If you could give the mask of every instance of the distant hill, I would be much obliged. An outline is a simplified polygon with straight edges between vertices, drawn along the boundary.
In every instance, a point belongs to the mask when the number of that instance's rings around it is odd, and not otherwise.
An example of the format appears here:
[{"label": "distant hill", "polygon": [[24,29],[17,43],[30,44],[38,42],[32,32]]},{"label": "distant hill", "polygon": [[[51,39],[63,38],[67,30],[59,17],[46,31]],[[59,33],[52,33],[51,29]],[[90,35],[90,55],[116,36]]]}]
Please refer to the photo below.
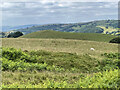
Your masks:
[{"label": "distant hill", "polygon": [[37,26],[37,24],[31,24],[29,25],[25,25],[13,26],[1,26],[3,27],[0,26],[1,29],[2,27],[2,32],[7,32],[12,30],[23,29],[34,26]]},{"label": "distant hill", "polygon": [[95,41],[108,42],[112,39],[116,37],[117,36],[108,35],[104,34],[92,33],[80,33],[66,32],[62,32],[50,30],[46,30],[42,31],[39,31],[35,32],[25,35],[24,35],[19,38],[47,38],[51,39],[49,38],[54,39],[69,39],[84,40]]},{"label": "distant hill", "polygon": [[42,25],[34,26],[23,29],[18,29],[18,31],[20,31],[24,33],[25,34],[26,34],[38,31],[45,30],[52,30],[66,32],[73,32],[88,33],[101,33],[106,34],[119,35],[118,28],[118,20],[101,20],[99,21],[94,21],[82,23],[66,24],[52,24]]}]

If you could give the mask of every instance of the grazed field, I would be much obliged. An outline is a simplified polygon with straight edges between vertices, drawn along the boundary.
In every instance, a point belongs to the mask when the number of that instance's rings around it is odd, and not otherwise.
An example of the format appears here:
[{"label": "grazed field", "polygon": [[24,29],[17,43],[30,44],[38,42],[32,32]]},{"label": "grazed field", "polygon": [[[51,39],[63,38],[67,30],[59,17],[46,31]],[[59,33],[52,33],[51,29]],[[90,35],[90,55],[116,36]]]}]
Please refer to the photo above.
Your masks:
[{"label": "grazed field", "polygon": [[[109,54],[114,56],[116,57],[111,58],[106,57],[108,56],[101,56],[101,54],[108,53],[117,53],[118,51],[118,45],[116,44],[103,42],[89,41],[80,40],[62,39],[36,39],[30,38],[32,39],[24,38],[3,38],[2,41],[2,47],[12,47],[18,49],[22,49],[23,51],[19,51],[12,49],[3,49],[4,53],[2,56],[3,56],[3,70],[2,77],[3,75],[2,87],[5,88],[9,87],[10,88],[19,88],[17,87],[24,88],[56,88],[60,87],[67,88],[89,88],[94,87],[92,88],[103,87],[118,87],[117,83],[119,79],[117,77],[118,73],[116,67],[117,61],[118,63],[117,58],[118,57],[113,54]],[[90,48],[95,48],[95,50],[91,52]],[[29,51],[27,52],[22,52],[25,50]],[[110,72],[106,71],[107,70],[108,70],[111,69]],[[45,50],[43,51],[36,51],[38,50]],[[34,51],[30,52],[32,51],[30,50],[36,50]],[[103,73],[102,75],[101,77],[101,72]],[[60,53],[60,52],[64,52],[65,53]],[[27,62],[25,61],[23,60],[27,60]],[[99,78],[95,77],[99,76]],[[87,81],[90,80],[90,82]],[[111,70],[114,69],[116,70]]]},{"label": "grazed field", "polygon": [[116,36],[111,35],[107,34],[93,33],[78,33],[66,32],[62,32],[50,30],[42,30],[44,31],[39,31],[24,35],[19,38],[36,38],[51,39],[66,39],[81,40],[86,40],[93,41],[104,42],[108,42],[112,39],[116,37]]},{"label": "grazed field", "polygon": [[119,88],[119,83],[120,79],[118,76],[118,68],[119,64],[117,59],[119,55],[118,54],[118,53],[104,53],[100,56],[104,58],[100,60],[98,59],[100,58],[94,58],[89,55],[90,54],[82,55],[78,55],[70,53],[50,52],[40,50],[40,51],[23,51],[12,48],[2,48],[2,77],[2,87],[5,88],[31,88],[104,88]]},{"label": "grazed field", "polygon": [[[13,47],[18,49],[27,50],[43,50],[57,52],[64,52],[75,53],[79,55],[80,54],[89,54],[93,56],[98,56],[103,53],[109,53],[114,52],[112,53],[118,52],[118,46],[117,44],[101,42],[90,41],[76,40],[72,40],[66,39],[68,40],[62,39],[34,39],[18,38],[6,38],[2,39],[2,46],[5,47]],[[91,51],[90,48],[95,48],[95,51]]]}]

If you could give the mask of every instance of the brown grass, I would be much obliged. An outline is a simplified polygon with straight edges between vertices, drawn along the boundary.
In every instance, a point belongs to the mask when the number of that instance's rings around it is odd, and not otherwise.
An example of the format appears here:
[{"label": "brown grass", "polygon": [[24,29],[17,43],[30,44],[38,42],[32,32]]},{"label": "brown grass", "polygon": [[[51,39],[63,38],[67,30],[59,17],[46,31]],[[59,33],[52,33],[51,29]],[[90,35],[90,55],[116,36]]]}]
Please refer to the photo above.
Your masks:
[{"label": "brown grass", "polygon": [[[101,55],[99,54],[105,53],[109,53],[114,52],[112,53],[118,52],[118,46],[117,44],[102,42],[91,41],[77,40],[61,39],[34,39],[18,38],[6,38],[2,39],[2,46],[5,47],[13,47],[19,49],[17,48],[24,50],[43,50],[57,52],[62,52],[75,53],[79,55],[82,54],[88,54],[92,56],[97,57]],[[90,48],[94,48],[95,50],[96,51],[91,51]]]}]

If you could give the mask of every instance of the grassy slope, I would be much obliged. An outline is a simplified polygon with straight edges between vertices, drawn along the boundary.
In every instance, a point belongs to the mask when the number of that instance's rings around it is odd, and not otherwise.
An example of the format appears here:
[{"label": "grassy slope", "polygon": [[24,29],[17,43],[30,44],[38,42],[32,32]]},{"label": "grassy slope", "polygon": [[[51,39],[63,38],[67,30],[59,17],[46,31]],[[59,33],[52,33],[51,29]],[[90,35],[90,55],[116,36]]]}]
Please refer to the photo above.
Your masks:
[{"label": "grassy slope", "polygon": [[55,31],[49,30],[43,30],[45,31],[40,31],[31,33],[23,36],[20,38],[47,38],[62,39],[72,39],[83,40],[98,41],[108,42],[112,39],[116,37],[115,36],[107,35],[100,34],[94,33],[76,33],[62,32]]},{"label": "grassy slope", "polygon": [[[97,58],[96,59],[91,57],[90,55],[79,55],[68,53],[54,53],[52,52],[40,51],[24,52],[20,50],[16,50],[12,48],[10,49],[3,48],[3,55],[2,63],[3,61],[2,83],[4,88],[7,87],[16,88],[20,87],[21,88],[29,87],[33,88],[56,88],[60,87],[65,88],[110,88],[116,88],[119,86],[119,82],[120,78],[118,76],[118,70],[116,70],[117,67],[118,60],[115,60],[118,58],[118,54],[109,54],[111,55],[115,55],[112,58],[105,54],[103,56],[101,56],[105,58],[101,61]],[[14,70],[18,70],[14,72],[13,73]],[[115,69],[115,70],[111,70],[114,69]]]},{"label": "grassy slope", "polygon": [[[32,39],[26,38],[6,38],[2,39],[2,46],[7,47],[13,47],[18,49],[19,48],[23,50],[29,50],[27,51],[34,50],[43,50],[57,52],[66,52],[70,53],[85,54],[89,54],[95,57],[97,57],[102,53],[109,52],[107,53],[112,52],[118,52],[118,46],[117,44],[102,42],[89,41],[79,40],[63,39],[42,39],[30,38]],[[90,48],[95,48],[95,51],[91,51]]]},{"label": "grassy slope", "polygon": [[[91,66],[93,66],[97,63],[94,63],[95,58],[98,60],[102,60],[106,58],[100,55],[107,52],[108,53],[112,52],[113,53],[119,52],[118,51],[118,45],[116,44],[103,42],[89,41],[80,40],[62,39],[50,39],[28,38],[3,38],[2,41],[2,46],[5,47],[13,47],[19,49],[31,51],[29,50],[42,50],[49,51],[53,54],[51,55],[47,54],[42,56],[43,60],[46,59],[44,60],[50,61],[47,63],[53,62],[54,65],[61,65],[65,63],[66,63],[67,67],[70,67],[68,66],[73,64],[69,62],[75,62],[81,60],[79,64],[84,66],[80,69],[83,72],[82,70],[83,68],[91,63],[94,64]],[[108,84],[110,84],[116,81],[115,80],[114,78],[117,78],[117,71],[114,72],[114,71],[106,73],[102,76],[98,78],[94,78],[97,77],[93,75],[96,73],[79,73],[70,71],[71,72],[64,72],[48,71],[44,71],[44,70],[39,72],[37,71],[30,72],[32,71],[25,72],[15,71],[16,72],[8,71],[3,71],[2,74],[3,75],[2,79],[3,87],[6,88],[10,87],[13,88],[21,87],[26,88],[24,87],[33,88],[42,88],[55,86],[58,87],[65,87],[63,88],[69,87],[70,83],[71,84],[76,88],[83,86],[87,88],[90,87],[96,88],[100,86],[100,85],[103,87],[108,87]],[[83,57],[86,56],[85,54],[89,55],[91,58],[88,63],[87,60],[90,58],[88,57]],[[95,48],[95,51],[91,51],[90,49],[91,47]],[[77,59],[74,61],[72,61],[73,59],[74,57],[71,56],[75,56]],[[79,79],[83,78],[84,76],[85,78],[86,79],[81,79],[84,80],[80,82]],[[60,52],[68,52],[66,53],[59,53]],[[114,85],[109,85],[112,87],[114,87]],[[88,78],[86,78],[87,77],[85,76],[91,76]],[[70,54],[72,53],[77,53],[75,54]],[[84,70],[88,68],[87,66]],[[63,86],[58,86],[61,84]],[[67,60],[67,61],[64,62],[64,60]],[[53,52],[57,52],[57,53],[53,53]],[[69,61],[71,58],[72,60],[70,61]],[[73,67],[73,71],[75,71],[74,69]],[[91,77],[92,75],[93,77],[93,78]],[[91,80],[90,81],[90,82],[87,81]],[[106,84],[103,83],[106,82]],[[78,56],[75,55],[80,55]],[[48,60],[50,59],[51,61]],[[84,64],[81,63],[86,63]],[[76,84],[74,83],[77,82]],[[44,82],[44,86],[43,84]]]}]

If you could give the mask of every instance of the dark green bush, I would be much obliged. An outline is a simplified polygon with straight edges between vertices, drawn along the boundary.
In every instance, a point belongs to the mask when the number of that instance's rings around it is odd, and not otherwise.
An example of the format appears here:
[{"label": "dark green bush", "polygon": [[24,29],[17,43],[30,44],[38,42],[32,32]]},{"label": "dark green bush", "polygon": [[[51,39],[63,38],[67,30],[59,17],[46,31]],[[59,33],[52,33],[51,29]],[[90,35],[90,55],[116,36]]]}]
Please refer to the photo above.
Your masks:
[{"label": "dark green bush", "polygon": [[109,43],[118,43],[119,45],[120,41],[120,37],[116,37],[118,38],[115,38],[109,41]]},{"label": "dark green bush", "polygon": [[120,53],[105,53],[101,55],[104,56],[108,58],[116,59],[120,59]]},{"label": "dark green bush", "polygon": [[11,38],[15,38],[19,37],[23,35],[23,33],[19,31],[16,32],[12,33],[11,33],[6,37]]}]

